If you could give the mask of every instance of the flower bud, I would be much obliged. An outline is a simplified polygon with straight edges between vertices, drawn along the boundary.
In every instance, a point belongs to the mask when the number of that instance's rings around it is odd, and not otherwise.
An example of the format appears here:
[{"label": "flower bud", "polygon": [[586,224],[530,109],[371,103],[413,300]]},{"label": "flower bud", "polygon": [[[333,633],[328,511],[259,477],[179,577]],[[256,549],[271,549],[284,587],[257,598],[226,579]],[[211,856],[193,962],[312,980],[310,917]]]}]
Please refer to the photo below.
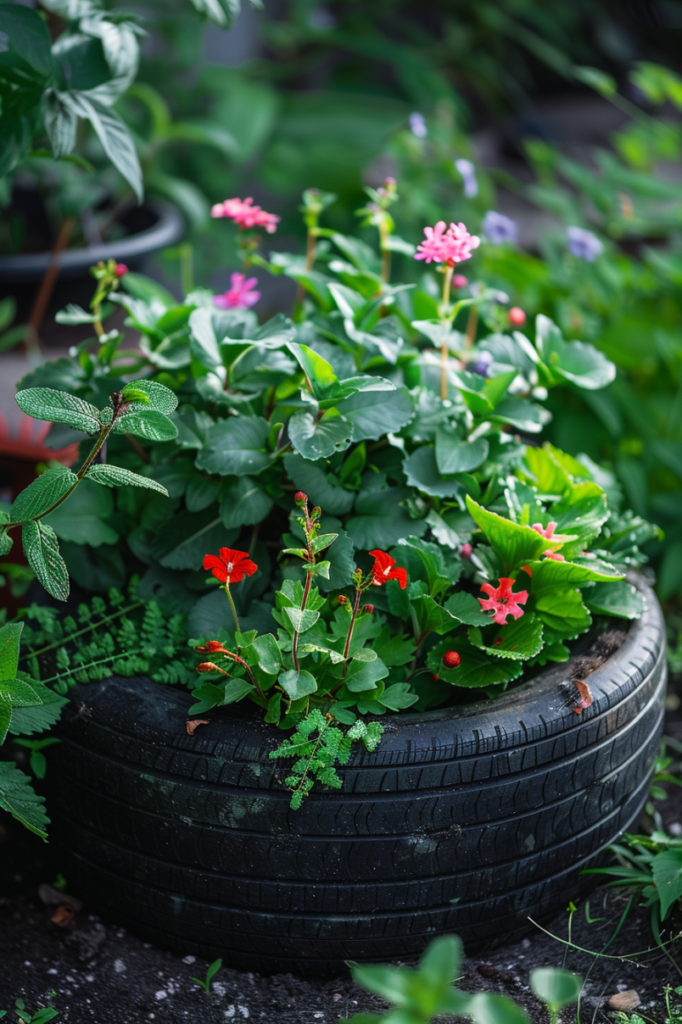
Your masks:
[{"label": "flower bud", "polygon": [[459,665],[461,660],[458,652],[452,650],[445,653],[442,659],[443,665],[447,668],[455,668]]},{"label": "flower bud", "polygon": [[308,499],[307,495],[301,491],[297,491],[294,497],[294,501],[299,507],[303,507],[307,503]]},{"label": "flower bud", "polygon": [[219,641],[211,640],[206,643],[204,650],[210,652],[229,653]]},{"label": "flower bud", "polygon": [[345,595],[341,594],[339,594],[337,599],[339,604],[343,606],[347,606],[350,603],[348,599]]},{"label": "flower bud", "polygon": [[115,276],[120,279],[128,273],[128,266],[122,263],[117,263],[115,267],[114,272]]},{"label": "flower bud", "polygon": [[460,550],[460,556],[464,559],[468,559],[471,557],[473,549],[471,543],[465,543]]},{"label": "flower bud", "polygon": [[526,321],[526,313],[519,307],[512,307],[508,313],[509,322],[514,326],[522,326]]},{"label": "flower bud", "polygon": [[311,520],[317,520],[321,515],[321,509],[318,505],[311,510],[310,516]]},{"label": "flower bud", "polygon": [[200,673],[215,671],[220,671],[217,665],[211,662],[200,663],[200,664],[196,666],[196,671]]},{"label": "flower bud", "polygon": [[455,274],[452,279],[452,284],[454,288],[459,289],[464,288],[468,283],[468,278],[461,274]]},{"label": "flower bud", "polygon": [[361,609],[361,614],[372,614],[374,611],[374,604],[365,604]]}]

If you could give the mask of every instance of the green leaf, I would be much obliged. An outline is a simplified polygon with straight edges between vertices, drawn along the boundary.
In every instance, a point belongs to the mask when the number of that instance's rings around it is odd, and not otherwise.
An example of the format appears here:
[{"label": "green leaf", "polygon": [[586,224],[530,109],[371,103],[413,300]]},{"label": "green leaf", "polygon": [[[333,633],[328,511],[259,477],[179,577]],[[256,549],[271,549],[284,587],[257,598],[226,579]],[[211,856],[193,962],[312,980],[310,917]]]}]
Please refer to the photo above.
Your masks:
[{"label": "green leaf", "polygon": [[44,522],[61,540],[98,547],[103,544],[114,544],[118,539],[118,533],[107,521],[113,512],[114,504],[111,492],[87,480],[83,480],[65,503],[49,515]]},{"label": "green leaf", "polygon": [[153,479],[113,465],[97,463],[91,466],[86,473],[87,478],[97,483],[108,487],[125,486],[135,486],[153,490],[168,496],[168,492],[165,487]]},{"label": "green leaf", "polygon": [[580,635],[590,627],[592,620],[590,615],[583,602],[581,592],[574,588],[558,588],[550,591],[536,600],[535,607],[537,613],[547,627],[558,637],[566,639],[572,639]]},{"label": "green leaf", "polygon": [[408,483],[427,494],[438,497],[454,497],[463,493],[464,489],[461,480],[454,476],[444,477],[438,468],[435,450],[432,446],[422,446],[404,459],[403,467]]},{"label": "green leaf", "polygon": [[599,68],[588,66],[576,66],[572,69],[574,77],[582,83],[593,89],[602,96],[608,99],[616,95],[617,91],[617,84],[614,78]]},{"label": "green leaf", "polygon": [[466,1006],[466,1015],[471,1017],[476,1024],[530,1024],[527,1014],[519,1005],[507,997],[492,993],[484,992],[473,995]]},{"label": "green leaf", "polygon": [[22,538],[23,548],[30,566],[47,592],[58,600],[66,601],[69,594],[69,580],[66,565],[60,554],[56,535],[52,527],[41,521],[27,521],[22,528]]},{"label": "green leaf", "polygon": [[530,586],[531,591],[534,597],[541,597],[556,588],[565,588],[569,586],[579,586],[588,582],[597,581],[604,583],[617,581],[623,579],[623,574],[614,571],[612,575],[593,569],[586,565],[580,565],[566,561],[561,562],[550,559],[545,559],[541,561],[531,561],[528,566],[532,571]]},{"label": "green leaf", "polygon": [[68,493],[77,482],[77,477],[72,471],[63,466],[48,469],[22,492],[17,496],[10,509],[10,520],[15,523],[23,522],[35,518],[44,513]]},{"label": "green leaf", "polygon": [[113,427],[113,432],[133,434],[154,441],[166,441],[175,439],[178,434],[177,426],[163,413],[153,408],[139,408],[139,406],[131,406],[122,413],[116,420]]},{"label": "green leaf", "polygon": [[652,863],[652,870],[653,880],[661,906],[661,920],[665,920],[670,910],[682,895],[682,849],[664,851],[656,854]]},{"label": "green leaf", "polygon": [[[394,390],[362,391],[352,395],[337,404],[338,411],[351,424],[353,440],[358,441],[365,439],[379,440],[387,434],[397,432],[409,423],[414,415],[414,403],[406,387]],[[342,387],[348,382],[341,381]]]},{"label": "green leaf", "polygon": [[93,128],[107,157],[132,188],[139,202],[142,202],[144,192],[141,168],[133,140],[126,125],[115,111],[98,100],[87,96],[84,92],[71,91],[60,95],[62,100],[72,111],[77,116],[88,120]]},{"label": "green leaf", "polygon": [[488,441],[482,437],[473,441],[463,440],[454,432],[443,427],[438,427],[436,433],[435,457],[439,472],[445,475],[462,472],[468,472],[479,467],[487,459],[489,448]]},{"label": "green leaf", "polygon": [[561,495],[573,486],[571,478],[553,453],[549,444],[541,447],[527,446],[524,459],[533,477],[538,490],[541,494],[550,495]]},{"label": "green leaf", "polygon": [[599,583],[585,592],[585,602],[589,610],[597,614],[604,614],[627,619],[637,619],[643,612],[643,601],[636,588],[624,580],[611,583]]},{"label": "green leaf", "polygon": [[0,556],[6,556],[12,548],[13,544],[13,539],[7,530],[2,530],[2,525],[0,522]]},{"label": "green leaf", "polygon": [[55,321],[60,324],[69,325],[92,324],[96,319],[94,314],[87,312],[79,306],[75,304],[68,304],[64,310],[58,311],[55,315]]},{"label": "green leaf", "polygon": [[336,452],[346,450],[353,439],[352,427],[343,416],[331,416],[317,421],[309,412],[298,412],[289,420],[288,431],[293,447],[305,458],[313,461],[322,458],[327,458]]},{"label": "green leaf", "polygon": [[554,550],[562,546],[562,541],[547,540],[529,526],[523,526],[483,508],[467,495],[466,501],[469,512],[495,551],[502,556],[506,572],[515,571],[528,562],[539,558],[543,551],[549,549]]},{"label": "green leaf", "polygon": [[483,611],[477,598],[463,591],[458,591],[451,596],[444,605],[445,609],[462,623],[473,626],[490,625],[490,614]]},{"label": "green leaf", "polygon": [[345,680],[346,689],[351,692],[363,692],[375,689],[377,682],[388,676],[389,670],[378,657],[369,663],[355,657],[350,661]]},{"label": "green leaf", "polygon": [[534,969],[530,975],[530,985],[537,998],[556,1011],[578,1000],[582,987],[582,979],[578,976],[562,969],[550,967]]},{"label": "green leaf", "polygon": [[241,8],[240,0],[190,0],[197,11],[204,15],[210,20],[219,26],[224,29],[229,29],[235,18],[239,13]]},{"label": "green leaf", "polygon": [[313,675],[309,672],[305,670],[297,671],[292,669],[285,672],[281,673],[278,679],[278,683],[292,700],[297,700],[317,691],[317,684]]},{"label": "green leaf", "polygon": [[4,699],[9,700],[11,707],[22,707],[42,704],[41,698],[29,684],[23,680],[15,678],[11,679],[0,680],[0,694]]},{"label": "green leaf", "polygon": [[68,702],[68,698],[61,696],[47,686],[31,680],[29,684],[40,699],[40,703],[13,708],[10,725],[10,730],[14,735],[28,736],[45,731],[50,728],[58,721],[62,709]]},{"label": "green leaf", "polygon": [[296,454],[287,454],[284,458],[285,467],[289,477],[296,487],[307,494],[313,506],[319,505],[324,511],[341,516],[351,510],[355,497],[355,493],[342,487],[338,482],[334,474],[326,471],[324,462],[314,463]]},{"label": "green leaf", "polygon": [[536,319],[536,346],[544,362],[553,374],[587,390],[595,390],[603,388],[615,379],[616,371],[615,365],[593,346],[578,341],[566,342],[556,324],[547,317],[541,314]]},{"label": "green leaf", "polygon": [[126,384],[122,390],[121,394],[125,401],[139,401],[139,397],[134,397],[138,392],[146,397],[149,406],[159,412],[168,415],[174,412],[178,404],[178,399],[171,389],[155,381],[147,379],[140,379]]},{"label": "green leaf", "polygon": [[378,702],[391,710],[398,711],[411,706],[419,700],[418,694],[411,692],[409,683],[396,683],[386,688],[383,694],[378,698]]},{"label": "green leaf", "polygon": [[271,634],[262,634],[253,641],[252,645],[258,656],[258,663],[261,669],[268,675],[273,675],[278,672],[282,664],[282,657],[280,649],[275,636]]},{"label": "green leaf", "polygon": [[316,399],[321,400],[334,391],[338,382],[338,378],[330,363],[312,349],[305,345],[301,345],[289,342],[286,346],[294,356],[303,370],[310,384],[312,394]]},{"label": "green leaf", "polygon": [[543,646],[543,630],[542,621],[531,613],[526,613],[521,617],[498,630],[495,637],[485,642],[480,628],[474,626],[468,630],[468,638],[473,645],[486,651],[493,656],[521,660],[526,660],[540,653]]},{"label": "green leaf", "polygon": [[[523,671],[522,662],[511,659],[493,659],[487,653],[472,645],[461,636],[447,637],[432,648],[427,657],[428,668],[442,680],[454,685],[470,688],[476,688],[500,684],[517,678]],[[460,664],[455,668],[448,668],[443,665],[442,659],[444,654],[452,649],[460,653]]]},{"label": "green leaf", "polygon": [[589,480],[575,485],[550,507],[548,514],[557,524],[557,532],[561,533],[565,532],[575,536],[576,540],[571,545],[567,545],[564,554],[573,554],[574,548],[581,552],[588,543],[599,535],[602,526],[609,516],[606,494],[602,488]]},{"label": "green leaf", "polygon": [[[4,743],[10,727],[12,715],[12,705],[8,696],[4,694],[0,694],[0,746]],[[3,766],[0,762],[0,768]]]},{"label": "green leaf", "polygon": [[19,56],[43,77],[49,77],[52,68],[51,42],[46,22],[35,10],[12,3],[3,3],[0,12],[0,19],[2,23],[2,31],[8,36],[13,48]]},{"label": "green leaf", "polygon": [[0,628],[0,680],[14,679],[17,673],[20,649],[20,644],[23,627],[23,623],[8,623]]},{"label": "green leaf", "polygon": [[33,789],[29,778],[12,763],[6,763],[0,762],[0,807],[11,814],[31,831],[43,838],[47,835],[45,829],[49,822],[44,809],[44,798],[36,794]]},{"label": "green leaf", "polygon": [[320,612],[313,610],[307,608],[303,610],[296,607],[287,607],[283,610],[290,620],[294,630],[303,633],[309,629],[319,620]]},{"label": "green leaf", "polygon": [[229,680],[225,685],[223,695],[222,704],[227,705],[238,701],[254,692],[254,688],[250,682],[246,679],[237,678]]},{"label": "green leaf", "polygon": [[345,527],[357,549],[370,550],[377,547],[386,549],[395,544],[402,538],[412,535],[422,535],[426,529],[426,521],[412,519],[407,511],[400,503],[407,500],[411,493],[408,488],[391,487],[382,489],[359,491],[355,505],[355,513]]},{"label": "green leaf", "polygon": [[464,957],[464,952],[461,940],[455,936],[441,936],[431,942],[419,961],[419,972],[425,984],[434,989],[450,986],[458,976],[460,966]]},{"label": "green leaf", "polygon": [[91,434],[99,434],[101,428],[98,418],[99,414],[97,409],[88,403],[66,392],[47,388],[28,388],[17,392],[15,399],[18,406],[27,414],[36,419],[67,424],[75,429]]},{"label": "green leaf", "polygon": [[229,529],[243,525],[253,525],[262,521],[269,513],[273,504],[272,500],[249,476],[242,476],[223,496],[220,506],[220,514],[224,526]]},{"label": "green leaf", "polygon": [[197,468],[205,470],[213,474],[232,475],[257,474],[269,465],[272,457],[265,449],[269,431],[268,421],[259,416],[239,416],[226,419],[215,424],[207,433],[204,446],[199,452],[196,462]]}]

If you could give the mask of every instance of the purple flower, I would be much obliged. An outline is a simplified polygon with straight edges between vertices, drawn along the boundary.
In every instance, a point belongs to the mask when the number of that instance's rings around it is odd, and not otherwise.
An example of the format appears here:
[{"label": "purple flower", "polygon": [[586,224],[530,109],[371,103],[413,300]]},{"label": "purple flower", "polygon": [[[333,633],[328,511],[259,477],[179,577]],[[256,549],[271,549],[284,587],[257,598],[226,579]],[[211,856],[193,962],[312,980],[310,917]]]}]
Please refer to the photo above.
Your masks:
[{"label": "purple flower", "polygon": [[467,159],[462,158],[455,161],[455,167],[462,177],[464,185],[464,193],[467,198],[474,198],[478,193],[479,189],[474,164]]},{"label": "purple flower", "polygon": [[486,351],[481,351],[473,361],[468,364],[467,369],[474,373],[483,377],[487,377],[488,370],[493,360],[492,354]]},{"label": "purple flower", "polygon": [[482,227],[486,236],[491,243],[497,245],[508,243],[513,245],[517,244],[518,232],[518,224],[506,215],[491,210],[486,213],[484,218]]},{"label": "purple flower", "polygon": [[567,228],[567,242],[569,251],[576,257],[593,263],[597,257],[602,254],[604,248],[603,244],[597,236],[588,230],[575,226],[571,226]]},{"label": "purple flower", "polygon": [[418,138],[425,138],[428,133],[424,116],[419,112],[414,112],[409,115],[409,124],[411,132]]},{"label": "purple flower", "polygon": [[231,287],[222,295],[213,296],[214,305],[222,309],[245,309],[249,308],[259,301],[262,294],[253,288],[257,283],[257,278],[250,278],[246,279],[244,274],[234,272],[231,276]]}]

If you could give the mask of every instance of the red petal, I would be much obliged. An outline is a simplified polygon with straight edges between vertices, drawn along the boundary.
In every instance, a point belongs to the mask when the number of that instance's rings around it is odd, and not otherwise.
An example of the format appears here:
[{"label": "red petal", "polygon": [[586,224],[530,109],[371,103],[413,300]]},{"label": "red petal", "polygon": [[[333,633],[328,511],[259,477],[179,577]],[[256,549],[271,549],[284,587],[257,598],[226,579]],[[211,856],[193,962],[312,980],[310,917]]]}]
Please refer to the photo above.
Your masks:
[{"label": "red petal", "polygon": [[216,555],[208,554],[204,556],[203,563],[203,568],[206,569],[218,568],[222,567],[224,568],[222,560]]},{"label": "red petal", "polygon": [[388,579],[394,579],[398,580],[401,589],[404,590],[407,584],[407,571],[403,568],[397,568],[390,571],[388,575]]},{"label": "red petal", "polygon": [[230,573],[226,580],[230,583],[236,583],[240,582],[244,577],[244,573],[239,566],[233,569],[232,573]]}]

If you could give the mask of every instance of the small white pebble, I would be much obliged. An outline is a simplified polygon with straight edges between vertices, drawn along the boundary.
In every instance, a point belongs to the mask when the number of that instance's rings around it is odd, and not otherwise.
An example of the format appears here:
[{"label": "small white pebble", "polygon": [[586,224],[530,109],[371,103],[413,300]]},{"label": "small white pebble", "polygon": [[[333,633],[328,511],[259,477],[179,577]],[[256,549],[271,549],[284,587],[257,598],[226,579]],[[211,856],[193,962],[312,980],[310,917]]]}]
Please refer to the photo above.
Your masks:
[{"label": "small white pebble", "polygon": [[312,1014],[315,1019],[320,1019],[324,1017],[324,1013],[322,1012],[316,1012]]},{"label": "small white pebble", "polygon": [[127,968],[123,960],[117,958],[114,963],[114,969],[116,973],[122,973],[126,972]]},{"label": "small white pebble", "polygon": [[158,990],[155,994],[155,998],[158,1000],[162,1000],[167,998],[168,994],[165,990]]},{"label": "small white pebble", "polygon": [[67,975],[65,979],[65,980],[69,982],[74,983],[76,979],[72,976],[71,975]]},{"label": "small white pebble", "polygon": [[227,1008],[224,1013],[225,1018],[228,1019],[235,1017],[236,1010],[234,1004],[230,1004]]},{"label": "small white pebble", "polygon": [[530,948],[531,944],[530,940],[528,938],[524,938],[522,941],[522,947],[527,949]]},{"label": "small white pebble", "polygon": [[23,966],[30,967],[32,966],[31,962],[27,961],[25,961]]},{"label": "small white pebble", "polygon": [[342,999],[342,995],[339,993],[335,993],[333,996],[333,1002],[337,1002]]},{"label": "small white pebble", "polygon": [[679,822],[674,822],[669,825],[668,830],[669,833],[674,836],[682,836],[682,824]]},{"label": "small white pebble", "polygon": [[147,949],[150,948],[151,948],[151,943],[143,943],[143,948]]},{"label": "small white pebble", "polygon": [[195,963],[196,959],[195,957],[191,955],[186,955],[182,960],[183,963],[189,965]]},{"label": "small white pebble", "polygon": [[50,975],[58,975],[59,971],[55,968],[51,968],[46,972]]},{"label": "small white pebble", "polygon": [[95,977],[93,974],[89,974],[85,976],[85,980],[91,983],[95,981]]},{"label": "small white pebble", "polygon": [[216,995],[220,997],[224,997],[227,993],[227,988],[225,984],[221,982],[213,982],[211,988],[212,992]]},{"label": "small white pebble", "polygon": [[242,1017],[249,1018],[250,1014],[248,1007],[242,1004],[238,1004],[238,1009]]}]

